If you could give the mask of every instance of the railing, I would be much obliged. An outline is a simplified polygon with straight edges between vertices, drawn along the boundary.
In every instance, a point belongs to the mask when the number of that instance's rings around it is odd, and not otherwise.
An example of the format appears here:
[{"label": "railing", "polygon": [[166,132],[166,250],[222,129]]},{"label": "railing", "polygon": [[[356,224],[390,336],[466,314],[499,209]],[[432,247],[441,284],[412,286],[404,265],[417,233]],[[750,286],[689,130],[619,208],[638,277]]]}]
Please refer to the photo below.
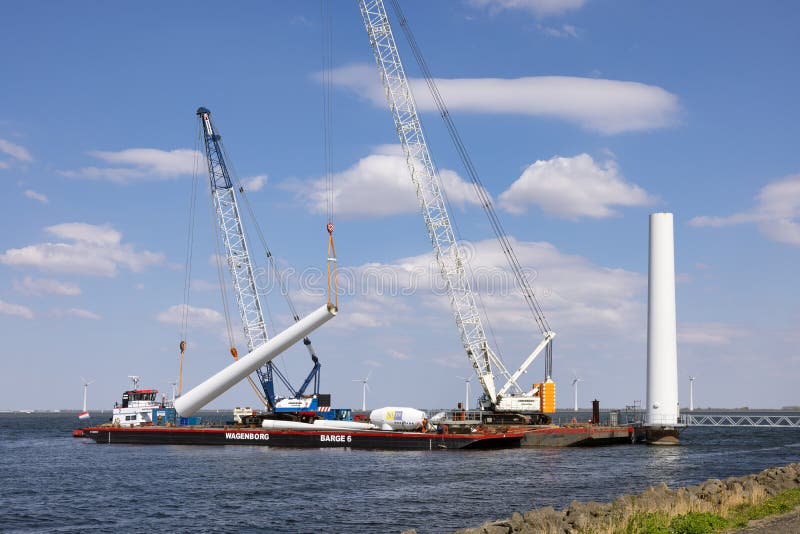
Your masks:
[{"label": "railing", "polygon": [[447,424],[481,424],[482,420],[482,416],[484,412],[476,410],[465,411],[463,410],[432,410],[428,412],[433,422]]},{"label": "railing", "polygon": [[696,415],[685,414],[680,416],[680,418],[685,426],[696,427],[706,426],[707,427],[783,427],[781,428],[791,427],[800,428],[800,416],[794,415],[790,416],[784,415]]}]

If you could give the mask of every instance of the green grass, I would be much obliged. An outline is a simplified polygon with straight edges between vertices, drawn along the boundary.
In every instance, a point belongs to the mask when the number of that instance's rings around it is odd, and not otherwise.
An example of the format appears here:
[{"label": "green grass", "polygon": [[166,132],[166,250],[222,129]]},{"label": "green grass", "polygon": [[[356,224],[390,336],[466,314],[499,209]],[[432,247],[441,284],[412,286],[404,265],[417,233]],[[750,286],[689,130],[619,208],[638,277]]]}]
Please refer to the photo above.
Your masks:
[{"label": "green grass", "polygon": [[768,498],[759,504],[738,506],[725,516],[704,512],[695,512],[674,516],[664,513],[638,513],[633,515],[624,527],[614,530],[619,534],[707,534],[721,532],[726,530],[745,526],[749,521],[786,513],[800,506],[800,489],[792,489],[773,497]]},{"label": "green grass", "polygon": [[800,489],[791,489],[772,497],[757,505],[745,505],[735,508],[729,518],[732,526],[742,526],[746,525],[748,521],[786,513],[800,505]]},{"label": "green grass", "polygon": [[706,512],[692,512],[687,514],[674,517],[670,523],[670,533],[679,534],[704,534],[718,532],[728,527],[730,523],[726,519],[718,515]]}]

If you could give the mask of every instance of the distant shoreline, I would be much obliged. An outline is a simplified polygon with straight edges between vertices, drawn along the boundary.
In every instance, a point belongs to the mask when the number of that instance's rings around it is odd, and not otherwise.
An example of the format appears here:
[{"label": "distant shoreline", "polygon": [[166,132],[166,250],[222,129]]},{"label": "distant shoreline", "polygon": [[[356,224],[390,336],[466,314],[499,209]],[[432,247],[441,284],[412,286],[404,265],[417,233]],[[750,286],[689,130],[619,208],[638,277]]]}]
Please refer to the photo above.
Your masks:
[{"label": "distant shoreline", "polygon": [[[788,406],[780,408],[751,408],[747,407],[731,408],[696,408],[692,411],[683,409],[680,413],[683,415],[701,413],[732,412],[800,412],[800,406]],[[73,413],[77,414],[83,411],[80,409],[71,408],[67,409],[0,409],[0,414],[16,414],[47,413],[54,414],[59,413],[68,414]],[[573,409],[565,408],[558,408],[556,414],[583,413],[591,413],[591,408],[580,408],[576,413]],[[215,413],[232,412],[234,408],[224,408],[214,409],[203,409],[202,412]],[[625,412],[625,408],[602,408],[599,412],[604,413],[615,411]],[[89,408],[90,413],[111,413],[112,409],[97,409]],[[440,409],[427,409],[430,411],[436,411]]]}]

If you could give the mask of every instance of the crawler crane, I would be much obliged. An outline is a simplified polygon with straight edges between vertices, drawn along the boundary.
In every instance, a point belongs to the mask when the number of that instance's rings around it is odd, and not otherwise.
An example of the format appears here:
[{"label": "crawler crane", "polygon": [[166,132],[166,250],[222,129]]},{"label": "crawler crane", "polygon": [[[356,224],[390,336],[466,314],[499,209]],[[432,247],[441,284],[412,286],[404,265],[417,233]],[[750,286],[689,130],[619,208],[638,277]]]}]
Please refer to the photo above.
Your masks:
[{"label": "crawler crane", "polygon": [[[492,413],[492,422],[519,421],[516,415],[521,414],[531,423],[547,423],[549,418],[545,413],[555,412],[555,385],[551,378],[552,368],[552,341],[555,336],[544,315],[495,212],[440,95],[397,1],[391,0],[416,58],[422,68],[426,81],[474,185],[483,207],[542,336],[541,342],[514,372],[510,373],[496,353],[489,346],[467,272],[466,260],[456,239],[446,205],[440,178],[431,158],[414,101],[382,0],[358,0],[363,19],[418,200],[433,249],[446,289],[464,349],[483,389],[482,407]],[[545,380],[529,389],[520,387],[518,380],[541,352],[545,353]],[[498,389],[496,379],[505,380]]]}]

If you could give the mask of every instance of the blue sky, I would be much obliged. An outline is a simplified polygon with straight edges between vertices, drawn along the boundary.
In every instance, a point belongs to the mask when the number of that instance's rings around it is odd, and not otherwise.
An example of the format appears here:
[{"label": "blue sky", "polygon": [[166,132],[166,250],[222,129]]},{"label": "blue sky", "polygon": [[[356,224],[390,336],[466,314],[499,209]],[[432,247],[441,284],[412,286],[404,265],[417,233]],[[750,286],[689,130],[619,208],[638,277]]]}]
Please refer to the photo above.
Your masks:
[{"label": "blue sky", "polygon": [[[622,406],[645,397],[648,213],[665,210],[675,213],[680,397],[688,405],[688,375],[695,375],[696,405],[770,407],[800,404],[796,388],[800,338],[796,267],[800,253],[800,164],[795,146],[800,122],[796,93],[799,7],[793,2],[681,2],[668,6],[630,1],[570,0],[466,0],[450,2],[403,2],[404,10],[524,266],[536,274],[535,287],[557,336],[554,361],[559,407],[571,406],[573,369],[581,379],[581,406],[598,397],[604,406]],[[128,383],[127,375],[142,375],[142,384],[168,391],[177,373],[179,333],[174,307],[182,304],[183,269],[199,105],[210,109],[271,248],[281,265],[306,275],[324,267],[326,243],[324,204],[322,33],[320,2],[183,2],[130,4],[5,1],[0,32],[0,177],[6,185],[0,217],[0,333],[3,339],[1,409],[75,408],[81,401],[80,376],[92,379],[89,407],[108,408]],[[341,266],[353,282],[341,303],[341,315],[312,337],[323,362],[322,385],[340,406],[360,405],[360,386],[352,380],[370,374],[369,405],[452,406],[464,397],[463,376],[471,373],[444,297],[431,290],[429,244],[402,159],[356,2],[332,2],[332,140],[337,246]],[[502,291],[502,258],[428,95],[403,36],[396,35],[434,157],[445,182],[461,237],[468,242],[476,272],[501,274],[483,290],[492,343],[514,368],[539,340],[520,298]],[[201,173],[185,382],[194,385],[230,360],[216,275],[207,180]],[[310,366],[300,346],[277,362],[299,384]],[[294,276],[295,300],[302,313],[321,305],[323,298]],[[221,397],[213,406],[254,404],[246,385]],[[289,320],[281,297],[267,296],[275,329]],[[392,296],[374,285],[375,276],[398,281],[405,294]],[[525,376],[541,380],[541,361]]]}]

